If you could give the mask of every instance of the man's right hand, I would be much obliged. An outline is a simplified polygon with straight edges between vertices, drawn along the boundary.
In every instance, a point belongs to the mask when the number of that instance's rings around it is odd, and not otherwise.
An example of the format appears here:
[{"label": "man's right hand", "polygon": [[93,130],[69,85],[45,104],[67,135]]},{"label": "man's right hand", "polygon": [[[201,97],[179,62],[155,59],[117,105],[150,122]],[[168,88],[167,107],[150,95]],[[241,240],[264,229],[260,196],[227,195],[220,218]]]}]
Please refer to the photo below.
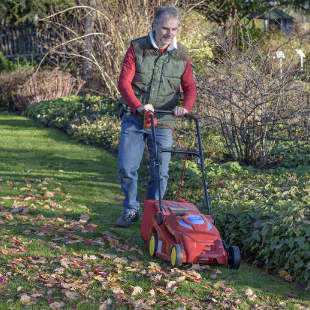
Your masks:
[{"label": "man's right hand", "polygon": [[145,104],[147,105],[143,105],[139,107],[136,109],[138,113],[142,113],[144,111],[149,111],[154,112],[154,108],[152,104]]}]

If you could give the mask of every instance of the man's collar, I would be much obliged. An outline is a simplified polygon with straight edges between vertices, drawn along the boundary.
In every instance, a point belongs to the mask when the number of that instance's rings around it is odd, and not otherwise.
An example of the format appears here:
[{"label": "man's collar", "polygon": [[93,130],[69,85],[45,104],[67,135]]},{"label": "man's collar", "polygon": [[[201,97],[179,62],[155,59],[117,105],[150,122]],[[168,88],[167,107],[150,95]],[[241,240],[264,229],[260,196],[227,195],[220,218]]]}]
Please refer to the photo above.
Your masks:
[{"label": "man's collar", "polygon": [[[157,45],[156,44],[154,37],[153,30],[150,30],[148,34],[152,45],[153,45],[154,48],[159,49]],[[168,45],[170,46],[166,49],[169,51],[176,49],[177,49],[177,40],[175,36],[171,45]]]}]

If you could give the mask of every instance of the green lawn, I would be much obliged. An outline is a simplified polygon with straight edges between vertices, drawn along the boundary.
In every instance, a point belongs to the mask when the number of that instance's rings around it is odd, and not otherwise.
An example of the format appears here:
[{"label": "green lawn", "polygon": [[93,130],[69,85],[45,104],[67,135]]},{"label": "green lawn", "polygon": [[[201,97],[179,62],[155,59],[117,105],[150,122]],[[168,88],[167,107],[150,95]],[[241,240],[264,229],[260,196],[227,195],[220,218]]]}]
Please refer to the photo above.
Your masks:
[{"label": "green lawn", "polygon": [[296,285],[270,275],[265,272],[242,263],[240,270],[236,271],[217,266],[201,269],[196,266],[184,266],[179,269],[170,269],[169,265],[156,259],[150,259],[145,250],[144,245],[139,233],[139,222],[129,229],[121,229],[113,226],[121,211],[121,191],[118,183],[117,160],[103,149],[83,145],[72,141],[63,133],[58,130],[45,128],[26,118],[1,111],[0,116],[0,295],[0,309],[310,309],[310,296]]}]

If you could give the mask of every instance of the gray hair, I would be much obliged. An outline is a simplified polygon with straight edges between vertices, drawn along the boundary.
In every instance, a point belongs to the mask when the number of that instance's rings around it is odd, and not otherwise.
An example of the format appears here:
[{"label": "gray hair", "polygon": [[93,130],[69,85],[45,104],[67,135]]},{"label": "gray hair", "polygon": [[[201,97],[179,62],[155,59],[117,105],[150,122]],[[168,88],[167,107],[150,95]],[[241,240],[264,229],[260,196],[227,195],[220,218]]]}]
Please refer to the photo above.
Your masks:
[{"label": "gray hair", "polygon": [[153,25],[157,23],[158,23],[162,16],[166,15],[170,17],[178,19],[181,24],[181,15],[179,11],[175,6],[171,5],[166,5],[161,7],[156,10],[154,16]]}]

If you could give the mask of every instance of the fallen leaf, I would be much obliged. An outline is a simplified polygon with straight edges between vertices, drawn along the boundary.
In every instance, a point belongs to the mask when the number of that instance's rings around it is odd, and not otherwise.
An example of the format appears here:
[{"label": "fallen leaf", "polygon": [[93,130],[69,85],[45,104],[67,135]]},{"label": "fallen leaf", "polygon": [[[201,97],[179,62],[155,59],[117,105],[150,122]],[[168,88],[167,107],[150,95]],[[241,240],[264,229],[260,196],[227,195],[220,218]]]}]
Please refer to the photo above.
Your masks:
[{"label": "fallen leaf", "polygon": [[233,291],[232,290],[231,288],[225,288],[225,294],[227,295],[231,295]]},{"label": "fallen leaf", "polygon": [[113,263],[120,264],[127,264],[128,262],[129,261],[125,258],[121,257],[116,257],[113,261],[115,262]]},{"label": "fallen leaf", "polygon": [[106,254],[104,253],[99,255],[102,255],[100,256],[106,259],[113,259],[117,257],[117,255],[113,254]]},{"label": "fallen leaf", "polygon": [[44,195],[46,197],[51,198],[55,196],[56,195],[52,192],[48,191],[46,191]]},{"label": "fallen leaf", "polygon": [[143,289],[141,287],[137,286],[133,287],[132,288],[131,296],[135,296],[142,293],[143,291]]},{"label": "fallen leaf", "polygon": [[112,287],[111,290],[113,293],[114,294],[124,294],[124,291],[120,288],[122,287],[117,286],[116,287]]},{"label": "fallen leaf", "polygon": [[150,262],[148,267],[151,273],[152,272],[157,272],[161,270],[161,269],[160,265],[154,262]]},{"label": "fallen leaf", "polygon": [[214,283],[213,287],[214,285],[214,289],[215,287],[216,289],[223,288],[224,290],[225,286],[225,281],[216,281],[218,282]]},{"label": "fallen leaf", "polygon": [[194,270],[192,268],[191,270],[187,270],[189,271],[183,273],[184,276],[189,279],[195,282],[200,282],[202,278],[200,274]]},{"label": "fallen leaf", "polygon": [[176,281],[169,281],[166,286],[166,290],[170,289],[174,286],[178,284],[177,283]]},{"label": "fallen leaf", "polygon": [[252,289],[247,289],[245,292],[245,294],[249,300],[253,300],[257,298],[257,297],[254,293]]},{"label": "fallen leaf", "polygon": [[149,298],[151,299],[147,299],[145,302],[146,305],[151,306],[155,304],[156,304],[156,300],[153,298]]},{"label": "fallen leaf", "polygon": [[162,288],[158,287],[156,287],[156,290],[161,293],[161,294],[166,295],[169,293]]},{"label": "fallen leaf", "polygon": [[0,285],[3,285],[7,283],[7,279],[5,277],[1,276],[0,279]]},{"label": "fallen leaf", "polygon": [[67,291],[64,291],[65,296],[69,299],[72,300],[77,299],[81,297],[79,293],[66,290]]},{"label": "fallen leaf", "polygon": [[70,263],[68,259],[66,258],[64,258],[60,260],[61,267],[62,266],[65,268],[69,268],[69,263]]},{"label": "fallen leaf", "polygon": [[100,305],[98,309],[99,310],[103,310],[110,309],[110,305],[112,304],[112,300],[109,298],[106,300],[101,304]]},{"label": "fallen leaf", "polygon": [[143,300],[139,300],[137,301],[133,300],[131,303],[135,310],[152,310],[152,308],[145,303],[143,303]]},{"label": "fallen leaf", "polygon": [[154,274],[156,275],[151,275],[150,279],[151,279],[152,282],[157,282],[161,281],[162,277],[162,274]]},{"label": "fallen leaf", "polygon": [[184,276],[180,276],[178,277],[174,280],[178,283],[185,281],[186,277]]},{"label": "fallen leaf", "polygon": [[49,303],[49,307],[53,309],[58,309],[64,307],[65,303],[64,305],[64,302],[54,302],[50,304]]},{"label": "fallen leaf", "polygon": [[25,305],[31,305],[32,303],[31,297],[25,294],[23,294],[22,296],[21,294],[20,301],[21,303]]}]

